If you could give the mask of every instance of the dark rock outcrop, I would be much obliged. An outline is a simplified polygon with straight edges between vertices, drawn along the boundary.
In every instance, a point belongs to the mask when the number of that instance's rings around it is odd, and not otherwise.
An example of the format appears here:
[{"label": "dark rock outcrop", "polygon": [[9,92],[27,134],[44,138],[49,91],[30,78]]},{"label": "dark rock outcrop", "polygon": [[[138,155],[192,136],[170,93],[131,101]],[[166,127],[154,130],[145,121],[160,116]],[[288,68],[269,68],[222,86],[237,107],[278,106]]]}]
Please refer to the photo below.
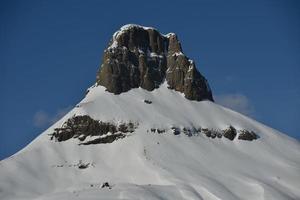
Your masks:
[{"label": "dark rock outcrop", "polygon": [[162,82],[166,80],[170,88],[184,93],[186,98],[192,100],[209,100],[213,101],[212,93],[206,80],[197,69],[193,61],[183,54],[180,42],[174,33],[163,35],[153,28],[147,28],[136,25],[126,25],[114,34],[108,48],[104,51],[103,62],[97,76],[97,84],[106,87],[107,91],[117,94],[128,91],[133,88],[141,87],[149,91],[159,87]]},{"label": "dark rock outcrop", "polygon": [[222,134],[219,130],[213,129],[204,128],[200,130],[203,131],[201,132],[207,136],[207,137],[211,137],[213,139],[217,137],[218,138],[222,138]]},{"label": "dark rock outcrop", "polygon": [[148,100],[144,100],[144,103],[148,104],[152,104],[152,101]]},{"label": "dark rock outcrop", "polygon": [[246,140],[250,141],[258,139],[258,135],[252,131],[244,130],[240,130],[240,133],[238,137],[239,140]]},{"label": "dark rock outcrop", "polygon": [[107,188],[111,189],[112,188],[110,184],[107,182],[106,182],[102,184],[101,188]]},{"label": "dark rock outcrop", "polygon": [[179,135],[181,133],[180,128],[176,127],[171,127],[172,131],[174,135]]},{"label": "dark rock outcrop", "polygon": [[[238,132],[239,134],[238,139],[241,140],[245,140],[250,141],[258,139],[260,137],[255,132],[244,129],[240,130],[236,130],[233,126],[229,126],[228,128],[221,130],[223,129],[209,128],[205,128],[190,126],[192,127],[185,127],[181,128],[179,127],[173,126],[169,129],[161,129],[151,128],[150,130],[152,133],[160,133],[158,134],[166,133],[170,131],[175,135],[179,135],[183,133],[185,135],[190,137],[194,136],[198,136],[201,133],[207,137],[213,139],[217,138],[218,139],[224,137],[232,141],[236,138]],[[149,130],[147,130],[148,133],[150,131]]]},{"label": "dark rock outcrop", "polygon": [[[137,127],[137,125],[131,122],[127,123],[121,123],[120,125],[116,125],[110,122],[105,122],[92,119],[89,115],[84,115],[82,116],[74,116],[70,118],[59,128],[54,129],[54,131],[51,135],[51,140],[55,139],[55,140],[59,142],[68,140],[72,138],[76,138],[80,141],[82,145],[94,144],[103,143],[110,143],[120,138],[124,138],[126,135],[126,133],[133,132]],[[97,138],[89,141],[85,141],[88,136],[100,136]]]},{"label": "dark rock outcrop", "polygon": [[228,139],[230,140],[234,140],[235,136],[236,138],[237,133],[236,129],[232,126],[229,126],[227,129],[223,130],[223,136]]},{"label": "dark rock outcrop", "polygon": [[85,169],[89,167],[90,163],[84,163],[80,160],[78,164],[78,168],[81,169]]}]

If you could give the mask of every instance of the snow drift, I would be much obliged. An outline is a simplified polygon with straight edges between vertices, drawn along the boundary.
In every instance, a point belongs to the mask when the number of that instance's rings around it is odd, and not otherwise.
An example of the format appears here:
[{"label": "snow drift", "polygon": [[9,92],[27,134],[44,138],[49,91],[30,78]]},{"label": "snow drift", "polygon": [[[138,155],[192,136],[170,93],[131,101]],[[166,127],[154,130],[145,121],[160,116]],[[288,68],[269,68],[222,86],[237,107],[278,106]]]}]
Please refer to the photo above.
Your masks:
[{"label": "snow drift", "polygon": [[[0,162],[0,199],[121,199],[230,199],[300,199],[300,147],[299,142],[291,138],[240,114],[209,101],[191,101],[185,98],[181,93],[171,90],[165,84],[151,92],[139,88],[117,95],[107,92],[103,86],[92,87],[86,97],[71,111],[59,121],[43,133],[24,149],[16,154]],[[72,139],[62,142],[50,140],[50,135],[68,119],[75,115],[88,115],[96,119],[114,122],[129,121],[138,122],[138,128],[127,136],[108,144],[84,145],[78,145],[77,139]],[[152,128],[167,128],[175,125],[181,127],[196,125],[217,129],[223,129],[231,125],[238,129],[245,129],[254,131],[259,135],[259,139],[252,141],[237,140],[237,136],[232,142],[224,137],[212,139],[203,134],[189,136],[184,134],[175,135],[169,130],[161,134],[146,131]],[[110,187],[101,187],[106,181]],[[145,99],[150,100],[151,104],[144,103]]]}]

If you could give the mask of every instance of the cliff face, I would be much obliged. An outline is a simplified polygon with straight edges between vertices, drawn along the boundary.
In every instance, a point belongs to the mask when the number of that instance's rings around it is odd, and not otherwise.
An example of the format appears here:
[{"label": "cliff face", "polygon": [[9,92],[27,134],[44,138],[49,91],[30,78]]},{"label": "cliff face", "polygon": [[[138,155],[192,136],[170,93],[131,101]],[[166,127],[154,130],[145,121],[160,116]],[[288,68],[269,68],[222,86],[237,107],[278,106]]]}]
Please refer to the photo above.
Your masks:
[{"label": "cliff face", "polygon": [[166,80],[170,88],[183,93],[187,99],[200,101],[203,100],[209,100],[213,101],[212,93],[206,80],[197,69],[193,61],[188,58],[182,51],[181,45],[177,37],[174,33],[163,35],[153,28],[148,28],[137,25],[126,25],[114,34],[107,49],[104,51],[103,62],[97,76],[97,84],[106,87],[108,91],[117,94],[128,91],[133,88],[141,87],[149,91],[159,87],[162,82]]}]

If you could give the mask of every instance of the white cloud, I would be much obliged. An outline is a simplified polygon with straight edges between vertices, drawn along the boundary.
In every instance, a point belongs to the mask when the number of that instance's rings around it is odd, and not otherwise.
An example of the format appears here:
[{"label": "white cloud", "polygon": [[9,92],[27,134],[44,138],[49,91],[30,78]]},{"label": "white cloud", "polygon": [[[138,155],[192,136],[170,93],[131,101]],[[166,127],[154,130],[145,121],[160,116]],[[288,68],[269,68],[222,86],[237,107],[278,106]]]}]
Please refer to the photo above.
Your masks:
[{"label": "white cloud", "polygon": [[39,111],[34,114],[33,121],[35,127],[43,127],[47,125],[48,125],[49,121],[49,117],[47,113],[41,110],[42,111]]},{"label": "white cloud", "polygon": [[254,116],[254,108],[250,101],[245,95],[241,94],[225,94],[221,95],[218,95],[214,96],[215,101],[219,104],[246,115],[249,116]]},{"label": "white cloud", "polygon": [[42,110],[36,112],[33,117],[33,125],[36,127],[40,128],[44,128],[51,125],[63,117],[66,113],[70,111],[72,107],[70,106],[68,106],[68,107],[60,109],[58,109],[54,115],[52,115]]}]

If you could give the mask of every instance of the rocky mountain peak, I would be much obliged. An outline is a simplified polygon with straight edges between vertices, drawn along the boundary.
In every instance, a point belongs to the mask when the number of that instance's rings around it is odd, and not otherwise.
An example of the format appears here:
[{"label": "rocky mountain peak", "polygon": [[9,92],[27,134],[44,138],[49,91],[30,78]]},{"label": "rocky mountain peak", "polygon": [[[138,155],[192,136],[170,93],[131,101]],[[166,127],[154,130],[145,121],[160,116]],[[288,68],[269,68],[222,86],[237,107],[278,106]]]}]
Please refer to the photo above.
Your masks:
[{"label": "rocky mountain peak", "polygon": [[183,93],[187,99],[200,101],[203,100],[209,100],[213,101],[212,93],[206,80],[197,69],[194,62],[186,56],[182,51],[181,44],[176,34],[172,33],[165,35],[153,28],[130,24],[122,27],[114,34],[107,48],[104,52],[102,65],[97,74],[97,84],[106,87],[107,91],[117,94],[129,91],[130,89],[139,87],[151,91],[158,87],[166,80],[170,88]]},{"label": "rocky mountain peak", "polygon": [[178,39],[176,34],[172,33],[170,33],[169,35],[168,33],[169,44],[168,48],[168,52],[170,55],[174,53],[178,53],[182,52],[181,44],[180,43]]}]

